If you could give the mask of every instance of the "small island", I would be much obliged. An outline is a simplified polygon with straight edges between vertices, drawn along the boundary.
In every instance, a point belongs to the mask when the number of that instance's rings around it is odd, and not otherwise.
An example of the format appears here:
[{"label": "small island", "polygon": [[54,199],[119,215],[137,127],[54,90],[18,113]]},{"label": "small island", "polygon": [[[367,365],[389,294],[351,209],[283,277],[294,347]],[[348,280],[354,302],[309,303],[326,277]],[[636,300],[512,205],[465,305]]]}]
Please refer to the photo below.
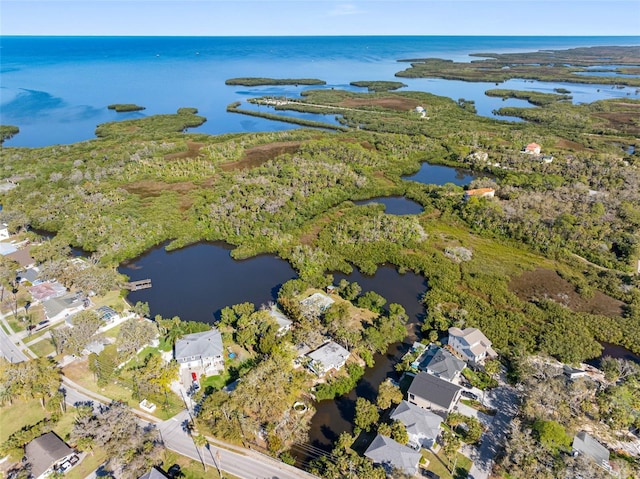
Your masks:
[{"label": "small island", "polygon": [[511,98],[522,100],[525,100],[533,105],[540,106],[548,105],[560,101],[569,101],[573,98],[570,95],[525,91],[506,89],[493,89],[485,91],[485,95],[492,97],[500,97],[504,99]]},{"label": "small island", "polygon": [[119,113],[124,112],[129,112],[145,110],[145,107],[134,104],[128,103],[126,104],[112,104],[108,105],[107,109],[113,110]]},{"label": "small island", "polygon": [[369,92],[381,92],[397,90],[404,87],[407,87],[407,85],[401,82],[391,81],[354,81],[349,84],[353,86],[367,88]]},{"label": "small island", "polygon": [[292,85],[296,86],[301,85],[326,85],[326,81],[315,79],[304,78],[296,79],[279,79],[256,77],[240,77],[226,80],[224,84],[229,85],[254,86],[271,86]]},{"label": "small island", "polygon": [[0,144],[5,143],[3,142],[10,139],[14,136],[19,133],[19,128],[15,126],[11,125],[0,125]]}]

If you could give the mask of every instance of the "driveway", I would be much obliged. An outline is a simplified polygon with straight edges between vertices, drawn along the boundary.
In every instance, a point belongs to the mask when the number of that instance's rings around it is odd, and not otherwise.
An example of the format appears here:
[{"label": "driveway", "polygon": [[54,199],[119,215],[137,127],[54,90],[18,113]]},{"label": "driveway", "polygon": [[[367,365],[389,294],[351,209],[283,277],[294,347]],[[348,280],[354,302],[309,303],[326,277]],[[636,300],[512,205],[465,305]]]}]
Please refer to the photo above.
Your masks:
[{"label": "driveway", "polygon": [[479,448],[473,447],[467,447],[462,451],[466,455],[473,461],[473,465],[469,473],[473,479],[488,479],[492,468],[495,457],[501,448],[513,418],[517,413],[519,405],[519,401],[518,396],[514,388],[507,386],[502,386],[492,390],[486,394],[485,400],[485,404],[497,411],[488,428],[482,436],[482,442]]}]

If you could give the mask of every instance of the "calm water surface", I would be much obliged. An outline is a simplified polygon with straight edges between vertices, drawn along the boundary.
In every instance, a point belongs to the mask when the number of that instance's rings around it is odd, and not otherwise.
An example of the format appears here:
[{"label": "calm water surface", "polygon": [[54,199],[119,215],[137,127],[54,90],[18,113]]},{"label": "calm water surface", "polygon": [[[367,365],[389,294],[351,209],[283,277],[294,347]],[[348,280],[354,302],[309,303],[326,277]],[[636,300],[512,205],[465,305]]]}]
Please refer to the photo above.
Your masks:
[{"label": "calm water surface", "polygon": [[[19,126],[20,133],[6,142],[7,146],[40,146],[81,141],[93,138],[96,125],[104,122],[174,112],[181,107],[195,107],[209,120],[195,131],[212,134],[282,130],[299,126],[225,112],[229,103],[265,94],[263,89],[224,85],[224,80],[234,77],[255,76],[279,78],[317,77],[327,82],[326,88],[343,88],[357,80],[396,80],[395,73],[407,67],[408,63],[399,63],[397,59],[435,57],[464,61],[474,60],[468,54],[476,51],[515,52],[597,45],[640,45],[639,37],[263,37],[5,37],[0,37],[2,53],[0,99],[0,123]],[[440,80],[402,79],[413,90],[425,91],[458,99],[475,100],[480,115],[492,116],[491,111],[503,105],[529,106],[526,102],[484,97],[484,91],[496,85]],[[585,88],[591,100],[615,96],[636,95],[635,90],[610,90],[591,85]],[[134,114],[119,114],[105,108],[112,103],[135,103],[146,107],[145,111]],[[296,96],[306,87],[290,87],[268,88],[269,94]],[[550,84],[526,83],[526,89]],[[512,88],[516,83],[504,82],[501,87]]]},{"label": "calm water surface", "polygon": [[465,186],[477,178],[488,175],[479,175],[469,170],[438,165],[434,165],[424,162],[421,166],[419,171],[413,175],[403,177],[403,179],[417,182],[427,184],[443,185],[447,183],[452,183],[459,186]]},{"label": "calm water surface", "polygon": [[379,197],[366,200],[356,201],[353,203],[357,205],[378,204],[383,204],[385,207],[385,214],[400,215],[419,214],[424,210],[421,205],[404,197]]},{"label": "calm water surface", "polygon": [[223,307],[250,301],[257,307],[270,301],[275,301],[278,290],[283,283],[297,276],[287,261],[270,255],[262,255],[245,260],[237,261],[230,257],[231,246],[221,243],[202,243],[170,252],[161,247],[154,248],[146,254],[122,266],[118,271],[129,276],[132,281],[150,278],[154,287],[149,289],[132,292],[128,295],[128,300],[133,304],[140,301],[149,303],[152,317],[159,314],[166,318],[177,316],[184,320],[212,323]]}]

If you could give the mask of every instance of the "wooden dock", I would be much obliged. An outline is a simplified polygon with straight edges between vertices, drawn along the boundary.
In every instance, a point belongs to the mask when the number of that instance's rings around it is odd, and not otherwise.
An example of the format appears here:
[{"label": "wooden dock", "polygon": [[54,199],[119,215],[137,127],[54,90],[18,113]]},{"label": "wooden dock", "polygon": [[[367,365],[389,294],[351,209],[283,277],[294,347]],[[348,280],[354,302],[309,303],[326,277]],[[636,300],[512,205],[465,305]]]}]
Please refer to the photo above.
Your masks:
[{"label": "wooden dock", "polygon": [[152,287],[151,279],[143,279],[145,280],[140,280],[127,283],[125,286],[125,288],[131,291],[136,291],[144,289],[147,289]]}]

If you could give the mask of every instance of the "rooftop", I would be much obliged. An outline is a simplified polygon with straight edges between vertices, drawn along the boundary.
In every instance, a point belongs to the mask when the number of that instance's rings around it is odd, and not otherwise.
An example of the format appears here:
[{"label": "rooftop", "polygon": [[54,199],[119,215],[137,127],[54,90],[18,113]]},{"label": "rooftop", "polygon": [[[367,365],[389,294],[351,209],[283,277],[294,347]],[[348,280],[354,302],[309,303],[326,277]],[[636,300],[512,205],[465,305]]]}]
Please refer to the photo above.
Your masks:
[{"label": "rooftop", "polygon": [[338,344],[332,341],[330,341],[307,355],[313,362],[317,362],[322,364],[324,371],[326,371],[343,363],[349,357],[350,352]]},{"label": "rooftop", "polygon": [[62,439],[53,432],[49,432],[34,439],[25,446],[25,455],[28,461],[31,465],[31,472],[32,476],[37,478],[41,475],[57,462],[74,452]]},{"label": "rooftop", "polygon": [[420,407],[403,400],[390,415],[390,419],[394,420],[398,420],[405,425],[408,433],[434,439],[438,436],[441,424],[443,420],[441,416],[421,408]]},{"label": "rooftop", "polygon": [[378,434],[365,452],[364,455],[372,460],[375,464],[382,464],[385,468],[389,470],[396,467],[411,475],[416,475],[418,468],[418,464],[422,456],[420,453],[406,446],[402,445],[390,438]]},{"label": "rooftop", "polygon": [[186,362],[193,359],[198,359],[221,356],[223,353],[223,345],[220,332],[215,328],[204,332],[189,334],[178,339],[175,344],[175,359],[179,362]]},{"label": "rooftop", "polygon": [[435,404],[445,409],[449,409],[456,398],[457,394],[462,388],[445,380],[424,372],[420,372],[415,377],[408,390],[409,393]]},{"label": "rooftop", "polygon": [[446,380],[451,381],[466,367],[466,363],[456,357],[448,351],[442,348],[435,347],[431,349],[424,354],[424,358],[419,362],[418,369],[423,371],[428,370],[428,372]]},{"label": "rooftop", "polygon": [[602,465],[608,465],[610,453],[608,449],[597,441],[597,440],[584,431],[580,431],[574,438],[572,446],[573,449],[590,457],[598,463]]}]

